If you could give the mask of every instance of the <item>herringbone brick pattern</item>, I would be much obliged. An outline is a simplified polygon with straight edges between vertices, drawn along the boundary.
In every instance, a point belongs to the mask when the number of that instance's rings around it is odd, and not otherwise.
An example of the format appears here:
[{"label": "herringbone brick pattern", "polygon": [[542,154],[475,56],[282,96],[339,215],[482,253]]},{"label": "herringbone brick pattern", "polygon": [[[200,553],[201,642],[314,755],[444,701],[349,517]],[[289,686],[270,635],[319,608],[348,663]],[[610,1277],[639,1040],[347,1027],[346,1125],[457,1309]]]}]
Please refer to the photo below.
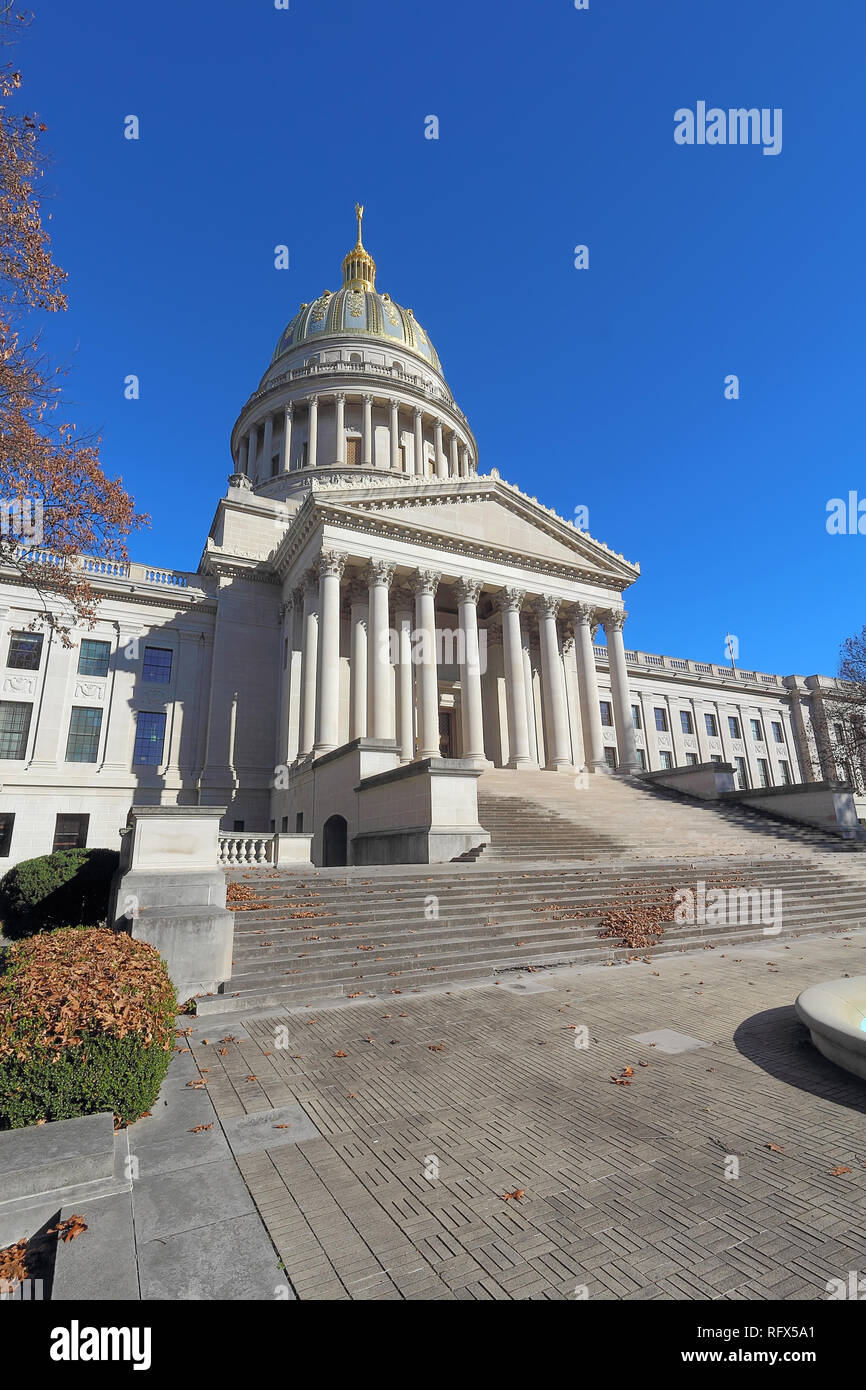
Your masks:
[{"label": "herringbone brick pattern", "polygon": [[[219,1020],[198,1020],[192,1045],[221,1118],[299,1102],[322,1136],[240,1158],[238,1162],[299,1297],[318,1299],[560,1299],[587,1296],[591,1299],[822,1299],[828,1280],[866,1269],[862,1215],[866,1201],[866,1088],[814,1052],[790,1007],[800,989],[817,980],[866,972],[866,932],[661,959],[646,965],[564,971],[526,979],[525,994],[504,985],[415,995],[226,1022],[239,1041],[218,1049]],[[671,1028],[708,1045],[673,1055],[633,1040],[633,1034]],[[590,1030],[587,1048],[575,1048],[575,1026]],[[627,1087],[610,1081],[629,1066],[635,1071]],[[740,1176],[725,1177],[736,1159]]]}]

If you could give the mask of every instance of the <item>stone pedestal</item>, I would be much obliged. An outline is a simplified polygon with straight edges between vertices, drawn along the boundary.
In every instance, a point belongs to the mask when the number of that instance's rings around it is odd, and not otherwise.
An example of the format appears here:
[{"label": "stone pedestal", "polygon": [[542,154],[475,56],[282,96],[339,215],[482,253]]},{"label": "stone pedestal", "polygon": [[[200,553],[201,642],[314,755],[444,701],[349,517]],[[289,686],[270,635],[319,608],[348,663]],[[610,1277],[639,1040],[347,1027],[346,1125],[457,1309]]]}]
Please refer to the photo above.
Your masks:
[{"label": "stone pedestal", "polygon": [[117,930],[129,930],[134,938],[149,941],[166,961],[180,1003],[197,994],[211,993],[231,975],[234,917],[226,908],[226,883],[223,871],[218,868],[218,832],[225,807],[132,806],[122,836],[120,864],[112,888],[109,921]]}]

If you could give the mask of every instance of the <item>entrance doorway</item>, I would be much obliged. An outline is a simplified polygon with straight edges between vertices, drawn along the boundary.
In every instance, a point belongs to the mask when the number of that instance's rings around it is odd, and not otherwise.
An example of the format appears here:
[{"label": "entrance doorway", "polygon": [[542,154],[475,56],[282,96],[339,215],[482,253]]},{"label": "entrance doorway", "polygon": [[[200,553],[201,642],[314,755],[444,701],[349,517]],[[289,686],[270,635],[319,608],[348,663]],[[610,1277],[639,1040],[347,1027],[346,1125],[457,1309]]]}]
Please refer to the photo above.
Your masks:
[{"label": "entrance doorway", "polygon": [[454,735],[455,728],[453,711],[439,711],[439,732],[440,754],[442,758],[448,759],[456,757],[456,751]]},{"label": "entrance doorway", "polygon": [[344,817],[335,814],[326,821],[323,827],[323,866],[328,867],[343,866],[347,865],[347,823]]}]

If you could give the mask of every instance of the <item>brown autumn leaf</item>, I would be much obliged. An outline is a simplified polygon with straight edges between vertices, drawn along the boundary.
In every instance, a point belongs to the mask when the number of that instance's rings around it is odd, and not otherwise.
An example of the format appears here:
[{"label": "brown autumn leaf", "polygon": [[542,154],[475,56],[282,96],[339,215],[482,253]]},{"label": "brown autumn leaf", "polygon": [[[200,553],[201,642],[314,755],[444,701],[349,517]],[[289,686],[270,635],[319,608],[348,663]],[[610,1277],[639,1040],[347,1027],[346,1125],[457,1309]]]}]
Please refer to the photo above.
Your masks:
[{"label": "brown autumn leaf", "polygon": [[333,1054],[335,1058],[346,1058],[348,1055],[344,1050],[339,1050]]},{"label": "brown autumn leaf", "polygon": [[839,1165],[830,1170],[829,1175],[832,1176],[840,1176],[851,1172],[852,1171],[850,1167]]},{"label": "brown autumn leaf", "polygon": [[188,1130],[188,1132],[195,1133],[200,1133],[210,1131],[213,1127],[213,1122],[210,1123],[198,1125]]},{"label": "brown autumn leaf", "polygon": [[186,1088],[200,1088],[206,1086],[208,1082],[204,1079],[201,1078],[193,1080],[186,1083]]},{"label": "brown autumn leaf", "polygon": [[47,1234],[57,1234],[65,1244],[89,1229],[82,1215],[74,1214],[55,1227],[48,1230]]},{"label": "brown autumn leaf", "polygon": [[435,1052],[442,1052],[447,1049],[444,1044],[428,1044],[428,1050]]},{"label": "brown autumn leaf", "polygon": [[767,1143],[764,1147],[768,1150],[772,1152],[779,1153],[783,1153],[784,1151],[781,1147],[774,1143]]},{"label": "brown autumn leaf", "polygon": [[509,1192],[502,1194],[502,1200],[507,1201],[519,1201],[525,1197],[526,1193],[524,1189],[517,1188],[513,1192]]},{"label": "brown autumn leaf", "polygon": [[257,1075],[251,1074],[245,1077],[245,1082],[253,1082],[258,1080]]}]

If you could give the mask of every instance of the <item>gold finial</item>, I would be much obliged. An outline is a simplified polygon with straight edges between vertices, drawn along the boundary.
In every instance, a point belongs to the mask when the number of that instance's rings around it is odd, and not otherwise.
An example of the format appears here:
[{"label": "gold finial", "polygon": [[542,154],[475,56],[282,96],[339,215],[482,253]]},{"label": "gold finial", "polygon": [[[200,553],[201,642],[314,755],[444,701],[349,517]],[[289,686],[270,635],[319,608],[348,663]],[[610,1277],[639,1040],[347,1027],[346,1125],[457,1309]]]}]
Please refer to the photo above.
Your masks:
[{"label": "gold finial", "polygon": [[362,244],[362,224],[365,206],[356,202],[355,211],[358,226],[357,243],[343,260],[343,287],[364,291],[375,291],[375,277],[376,267],[374,261]]}]

